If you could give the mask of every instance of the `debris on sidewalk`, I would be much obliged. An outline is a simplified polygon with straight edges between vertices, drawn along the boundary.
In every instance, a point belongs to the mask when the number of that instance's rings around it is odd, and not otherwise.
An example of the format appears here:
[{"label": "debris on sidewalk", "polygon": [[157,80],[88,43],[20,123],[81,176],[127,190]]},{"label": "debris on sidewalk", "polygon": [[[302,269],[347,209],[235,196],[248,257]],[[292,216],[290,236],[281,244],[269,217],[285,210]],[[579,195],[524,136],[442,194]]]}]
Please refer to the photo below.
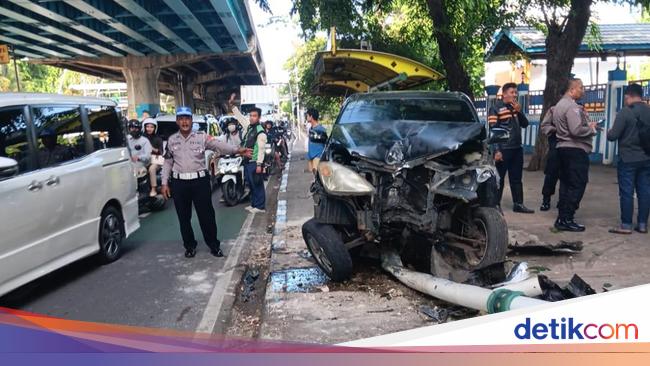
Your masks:
[{"label": "debris on sidewalk", "polygon": [[508,249],[510,250],[509,254],[517,253],[518,254],[546,255],[565,254],[573,254],[582,251],[583,247],[582,241],[574,241],[570,242],[562,240],[556,244],[538,243],[533,243],[529,242],[522,244],[515,243],[515,245],[509,245]]},{"label": "debris on sidewalk", "polygon": [[595,290],[575,273],[569,283],[563,288],[551,280],[547,277],[543,275],[538,276],[543,293],[542,298],[545,300],[553,302],[579,297],[596,294]]},{"label": "debris on sidewalk", "polygon": [[254,284],[258,279],[260,275],[259,271],[257,269],[253,268],[247,270],[244,276],[243,283],[243,289],[241,293],[241,298],[243,302],[247,302],[251,299],[251,294],[254,292],[255,288]]},{"label": "debris on sidewalk", "polygon": [[449,317],[449,313],[447,309],[443,308],[437,306],[433,308],[423,304],[420,308],[420,312],[427,316],[433,321],[437,323],[445,323]]},{"label": "debris on sidewalk", "polygon": [[583,241],[566,241],[562,240],[555,244],[547,243],[540,240],[538,236],[530,234],[520,230],[512,230],[508,233],[510,234],[509,254],[549,255],[564,254],[574,254],[582,251],[583,247]]}]

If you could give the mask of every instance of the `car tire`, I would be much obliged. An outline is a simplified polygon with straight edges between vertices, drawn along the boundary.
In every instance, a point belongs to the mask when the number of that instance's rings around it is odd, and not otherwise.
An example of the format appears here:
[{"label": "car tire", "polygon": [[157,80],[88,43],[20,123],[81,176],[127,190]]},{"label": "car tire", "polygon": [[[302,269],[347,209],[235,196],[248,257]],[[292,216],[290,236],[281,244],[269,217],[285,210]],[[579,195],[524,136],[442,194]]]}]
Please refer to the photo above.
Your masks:
[{"label": "car tire", "polygon": [[505,260],[507,248],[509,240],[508,229],[507,224],[503,216],[498,209],[490,207],[480,207],[474,210],[473,215],[474,221],[482,226],[485,231],[487,239],[487,245],[483,256],[478,264],[472,265],[472,269],[481,269],[496,263],[500,263]]},{"label": "car tire", "polygon": [[118,259],[121,254],[123,241],[125,237],[123,219],[119,210],[112,206],[107,206],[102,212],[99,225],[99,243],[100,249],[98,254],[100,262],[104,264],[110,263]]},{"label": "car tire", "polygon": [[316,261],[318,265],[332,281],[339,282],[349,279],[352,273],[353,265],[352,259],[341,238],[340,234],[332,225],[322,224],[312,218],[303,224],[302,229],[303,238],[312,256]]}]

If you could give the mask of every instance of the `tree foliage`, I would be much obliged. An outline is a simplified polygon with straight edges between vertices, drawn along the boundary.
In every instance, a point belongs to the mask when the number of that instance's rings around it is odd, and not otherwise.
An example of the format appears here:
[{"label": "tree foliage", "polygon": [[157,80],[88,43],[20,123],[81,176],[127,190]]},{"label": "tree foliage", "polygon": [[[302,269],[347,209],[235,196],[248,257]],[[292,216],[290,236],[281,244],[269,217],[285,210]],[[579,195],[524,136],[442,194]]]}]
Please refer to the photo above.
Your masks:
[{"label": "tree foliage", "polygon": [[446,85],[450,89],[463,91],[471,96],[482,89],[480,79],[483,74],[483,52],[495,31],[502,27],[513,23],[516,16],[515,7],[509,6],[507,0],[309,0],[294,0],[293,12],[298,14],[301,27],[308,36],[335,25],[338,33],[350,39],[365,39],[371,41],[375,49],[402,55],[427,64],[447,74]]}]

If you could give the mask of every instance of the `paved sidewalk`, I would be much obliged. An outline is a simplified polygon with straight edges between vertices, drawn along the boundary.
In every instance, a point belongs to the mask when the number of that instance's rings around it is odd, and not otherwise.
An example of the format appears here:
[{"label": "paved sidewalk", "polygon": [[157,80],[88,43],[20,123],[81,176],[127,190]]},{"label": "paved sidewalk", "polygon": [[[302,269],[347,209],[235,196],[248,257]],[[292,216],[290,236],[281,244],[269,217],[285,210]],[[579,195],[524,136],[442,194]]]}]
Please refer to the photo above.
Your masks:
[{"label": "paved sidewalk", "polygon": [[[434,324],[421,310],[422,306],[433,308],[437,305],[448,306],[439,301],[406,288],[382,271],[375,262],[356,264],[353,279],[342,284],[329,283],[310,257],[301,235],[301,225],[313,215],[313,202],[308,190],[313,177],[305,172],[304,147],[300,144],[295,144],[290,163],[284,173],[278,197],[278,209],[271,254],[270,272],[260,333],[261,338],[324,343],[334,343],[374,336]],[[505,189],[503,206],[510,231],[521,237],[535,236],[543,242],[556,243],[562,240],[582,240],[584,244],[583,252],[575,255],[543,256],[511,256],[514,261],[528,261],[529,265],[549,269],[543,272],[558,283],[567,282],[575,272],[600,292],[605,288],[611,290],[650,282],[650,272],[644,270],[650,263],[650,235],[615,236],[606,231],[618,222],[618,200],[615,169],[610,167],[592,166],[589,186],[577,219],[589,227],[585,233],[554,233],[551,229],[556,211],[526,215],[512,213],[509,187]],[[543,176],[541,172],[525,172],[526,202],[529,207],[538,209]]]},{"label": "paved sidewalk", "polygon": [[[617,235],[608,233],[609,229],[616,226],[619,221],[619,205],[616,169],[610,166],[592,165],[590,169],[589,183],[580,208],[576,215],[576,220],[588,227],[584,233],[555,233],[552,227],[558,211],[554,208],[547,212],[538,211],[541,200],[541,190],[544,175],[540,172],[525,172],[524,179],[526,205],[537,210],[535,215],[516,214],[511,211],[512,203],[508,186],[505,190],[503,206],[511,235],[516,232],[535,235],[543,242],[556,243],[562,240],[570,241],[579,240],[585,244],[582,252],[572,256],[519,256],[510,258],[518,261],[527,260],[531,266],[541,266],[549,268],[547,275],[555,281],[568,281],[575,272],[600,292],[605,288],[609,290],[650,283],[650,271],[645,270],[650,264],[650,235],[646,234]],[[553,208],[557,202],[557,193],[552,200]]]}]

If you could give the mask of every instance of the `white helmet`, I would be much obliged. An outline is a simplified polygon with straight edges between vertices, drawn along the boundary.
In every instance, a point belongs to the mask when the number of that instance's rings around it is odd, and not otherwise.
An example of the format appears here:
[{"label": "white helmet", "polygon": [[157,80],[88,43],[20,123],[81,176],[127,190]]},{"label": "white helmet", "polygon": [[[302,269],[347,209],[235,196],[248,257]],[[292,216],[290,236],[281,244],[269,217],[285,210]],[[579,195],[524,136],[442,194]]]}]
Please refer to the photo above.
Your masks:
[{"label": "white helmet", "polygon": [[154,133],[158,132],[157,131],[158,126],[157,121],[153,118],[147,118],[142,121],[142,124],[143,132],[147,131],[145,129],[145,128],[147,124],[153,124],[154,126]]}]

